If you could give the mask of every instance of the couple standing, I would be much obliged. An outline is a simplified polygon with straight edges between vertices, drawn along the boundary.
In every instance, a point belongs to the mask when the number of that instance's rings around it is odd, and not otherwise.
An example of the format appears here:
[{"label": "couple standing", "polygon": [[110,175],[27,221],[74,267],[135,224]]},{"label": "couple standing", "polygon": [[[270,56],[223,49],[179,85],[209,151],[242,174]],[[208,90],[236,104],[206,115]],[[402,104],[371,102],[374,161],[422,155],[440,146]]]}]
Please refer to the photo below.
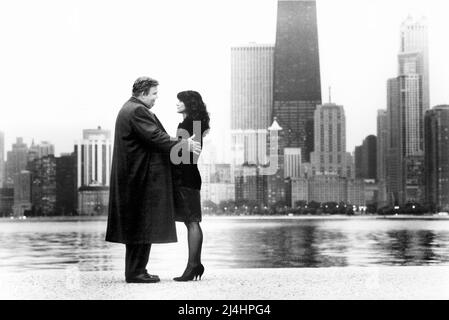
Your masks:
[{"label": "couple standing", "polygon": [[[203,236],[200,225],[201,217],[200,191],[201,179],[196,163],[201,150],[203,134],[209,129],[209,116],[200,93],[193,91],[185,91],[178,93],[177,112],[183,115],[184,121],[179,124],[176,138],[169,136],[155,114],[151,110],[157,98],[159,82],[148,77],[140,77],[133,83],[132,96],[120,110],[116,120],[113,157],[111,170],[109,212],[106,236],[106,241],[126,244],[125,265],[125,277],[127,283],[152,283],[161,281],[158,276],[149,274],[146,270],[152,243],[168,243],[177,241],[175,221],[183,221],[187,227],[189,256],[187,266],[183,274],[173,280],[180,281],[187,281],[200,278],[204,271],[201,261],[201,251]],[[199,127],[201,132],[193,131]],[[180,156],[184,161],[179,163]]]}]

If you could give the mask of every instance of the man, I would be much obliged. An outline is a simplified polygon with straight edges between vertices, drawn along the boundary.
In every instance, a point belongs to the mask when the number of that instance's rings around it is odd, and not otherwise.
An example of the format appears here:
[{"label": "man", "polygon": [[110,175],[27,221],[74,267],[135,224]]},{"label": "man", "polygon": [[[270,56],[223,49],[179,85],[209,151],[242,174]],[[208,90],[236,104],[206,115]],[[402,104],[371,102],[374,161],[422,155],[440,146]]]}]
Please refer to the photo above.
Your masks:
[{"label": "man", "polygon": [[197,155],[201,152],[201,146],[191,138],[187,140],[179,140],[168,135],[156,116],[150,109],[154,106],[157,96],[158,82],[148,77],[141,77],[136,80],[133,86],[132,96],[123,106],[117,116],[115,128],[114,148],[111,172],[110,187],[109,212],[106,236],[106,241],[126,244],[125,271],[126,283],[151,283],[160,281],[158,276],[148,274],[146,269],[152,243],[168,243],[177,241],[175,224],[170,154],[171,148],[178,144],[187,144],[187,148]]}]

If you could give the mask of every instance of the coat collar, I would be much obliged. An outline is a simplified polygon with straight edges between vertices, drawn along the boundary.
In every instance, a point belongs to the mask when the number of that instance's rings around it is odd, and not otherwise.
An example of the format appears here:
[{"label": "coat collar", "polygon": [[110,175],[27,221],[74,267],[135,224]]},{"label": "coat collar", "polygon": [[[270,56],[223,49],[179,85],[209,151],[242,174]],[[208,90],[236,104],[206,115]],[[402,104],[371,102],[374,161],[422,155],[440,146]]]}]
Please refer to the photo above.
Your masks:
[{"label": "coat collar", "polygon": [[142,101],[137,98],[133,96],[129,99],[130,102],[137,103],[142,105],[149,110],[152,109],[149,106]]},{"label": "coat collar", "polygon": [[167,132],[166,131],[162,124],[157,117],[150,109],[150,107],[140,100],[135,97],[132,96],[129,100],[131,102],[143,105],[147,110],[152,117],[154,117],[154,118],[161,129],[165,132]]}]

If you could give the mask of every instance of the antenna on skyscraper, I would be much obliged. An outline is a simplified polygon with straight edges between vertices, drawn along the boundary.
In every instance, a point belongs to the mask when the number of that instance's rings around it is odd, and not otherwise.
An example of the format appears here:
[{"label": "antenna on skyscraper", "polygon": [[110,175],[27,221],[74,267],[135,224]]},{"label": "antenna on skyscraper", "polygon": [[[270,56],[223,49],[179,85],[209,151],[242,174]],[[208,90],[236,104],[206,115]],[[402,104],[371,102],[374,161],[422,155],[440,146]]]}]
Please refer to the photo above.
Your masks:
[{"label": "antenna on skyscraper", "polygon": [[329,86],[329,105],[331,102],[331,86]]}]

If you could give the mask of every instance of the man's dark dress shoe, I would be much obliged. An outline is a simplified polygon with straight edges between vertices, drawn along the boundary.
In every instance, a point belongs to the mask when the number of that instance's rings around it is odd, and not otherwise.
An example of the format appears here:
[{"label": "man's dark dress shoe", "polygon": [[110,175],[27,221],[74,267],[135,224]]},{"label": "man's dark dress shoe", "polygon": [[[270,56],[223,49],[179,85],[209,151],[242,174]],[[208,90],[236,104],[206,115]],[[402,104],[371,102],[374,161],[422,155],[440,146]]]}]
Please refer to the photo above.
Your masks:
[{"label": "man's dark dress shoe", "polygon": [[156,275],[151,275],[147,273],[145,273],[129,278],[127,278],[126,281],[128,283],[153,283],[160,282],[160,278]]}]

